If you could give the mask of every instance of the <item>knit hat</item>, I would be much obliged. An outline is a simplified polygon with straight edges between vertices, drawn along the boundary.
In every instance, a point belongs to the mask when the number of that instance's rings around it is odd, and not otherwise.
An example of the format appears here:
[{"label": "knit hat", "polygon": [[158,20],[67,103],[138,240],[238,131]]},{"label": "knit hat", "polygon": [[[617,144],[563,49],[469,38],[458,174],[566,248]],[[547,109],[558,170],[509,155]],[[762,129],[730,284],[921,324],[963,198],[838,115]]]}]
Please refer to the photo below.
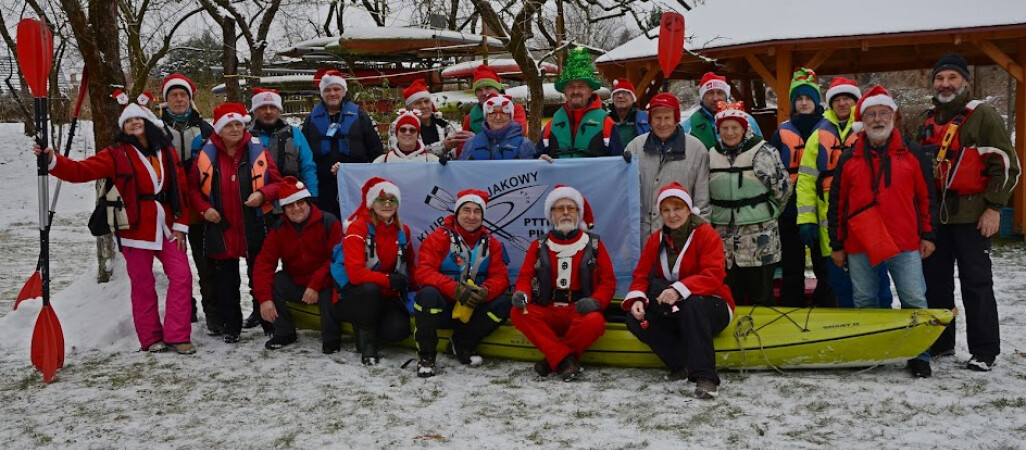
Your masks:
[{"label": "knit hat", "polygon": [[238,103],[228,102],[217,106],[214,110],[214,119],[213,128],[215,133],[218,134],[228,124],[236,121],[242,123],[243,125],[247,124],[251,121],[251,117],[248,113],[244,105]]},{"label": "knit hat", "polygon": [[826,103],[828,107],[832,104],[832,100],[838,95],[846,95],[850,96],[856,101],[860,99],[862,95],[860,90],[854,80],[839,76],[834,78],[833,78],[826,93]]},{"label": "knit hat", "polygon": [[504,89],[499,76],[495,69],[490,66],[482,64],[475,68],[472,89],[474,91],[484,87],[491,87],[499,91]]},{"label": "knit hat", "polygon": [[405,88],[402,92],[406,106],[410,106],[413,103],[424,98],[431,98],[427,83],[422,79],[416,79],[409,87]]},{"label": "knit hat", "polygon": [[303,182],[292,176],[286,176],[279,182],[279,204],[283,207],[305,198],[311,197],[310,193],[306,188]]},{"label": "knit hat", "polygon": [[485,101],[482,107],[484,113],[489,114],[497,109],[507,114],[513,115],[514,105],[512,97],[508,95],[500,95],[491,93]]},{"label": "knit hat", "polygon": [[629,80],[625,78],[618,78],[613,81],[613,89],[611,93],[611,97],[619,92],[626,92],[630,94],[634,102],[638,101],[635,88]]},{"label": "knit hat", "polygon": [[960,55],[952,53],[945,55],[938,60],[931,73],[931,79],[935,78],[940,71],[947,70],[953,70],[960,73],[965,78],[969,80],[970,76],[967,63]]},{"label": "knit hat", "polygon": [[699,93],[699,99],[703,98],[706,92],[710,90],[722,90],[729,98],[730,94],[730,86],[725,77],[719,76],[712,72],[706,72],[703,76],[700,82]]},{"label": "knit hat", "polygon": [[667,92],[663,92],[655,95],[650,101],[647,108],[650,115],[655,108],[666,108],[671,109],[674,113],[675,123],[679,123],[681,114],[680,109],[680,104],[678,98],[672,94]]},{"label": "knit hat", "polygon": [[166,100],[171,89],[178,88],[185,90],[188,94],[190,99],[192,99],[197,88],[194,82],[190,79],[182,74],[175,73],[169,75],[163,79],[161,91],[162,93],[162,98]]},{"label": "knit hat", "polygon": [[880,105],[888,107],[897,112],[898,107],[886,89],[879,85],[877,85],[872,88],[860,99],[855,108],[854,115],[853,131],[860,133],[864,127],[862,115],[868,107]]},{"label": "knit hat", "polygon": [[321,95],[323,95],[324,90],[329,86],[335,84],[340,85],[344,90],[348,91],[348,86],[343,74],[338,69],[319,69],[314,78],[315,84],[318,88]]},{"label": "knit hat", "polygon": [[281,94],[277,90],[258,88],[254,88],[251,100],[251,111],[255,111],[261,107],[267,105],[275,106],[280,111],[284,111]]},{"label": "knit hat", "polygon": [[157,125],[164,126],[146,106],[153,100],[152,94],[148,92],[144,92],[137,97],[136,102],[130,102],[127,94],[120,89],[113,92],[111,97],[124,107],[118,121],[119,127],[123,128],[126,121],[132,118],[139,118],[148,120]]},{"label": "knit hat", "polygon": [[790,86],[789,98],[793,108],[798,95],[805,95],[812,99],[815,104],[819,105],[822,99],[820,87],[818,86],[816,74],[813,70],[806,68],[797,68],[793,74]]},{"label": "knit hat", "polygon": [[662,187],[659,192],[656,203],[656,208],[658,209],[663,201],[669,198],[675,198],[679,199],[685,203],[693,214],[700,215],[700,210],[694,207],[694,205],[692,197],[685,187],[677,182],[673,182]]},{"label": "knit hat", "polygon": [[718,129],[723,121],[729,120],[733,120],[739,123],[747,133],[749,126],[748,115],[745,111],[743,101],[739,101],[734,103],[719,102],[716,115],[715,116],[716,128]]},{"label": "knit hat", "polygon": [[395,197],[398,202],[400,199],[400,192],[398,186],[386,179],[379,177],[372,177],[362,186],[362,191],[365,202],[363,207],[367,208],[371,208],[375,200],[383,194],[387,195],[391,195]]},{"label": "knit hat", "polygon": [[481,207],[482,213],[485,211],[487,202],[489,198],[488,193],[482,190],[470,189],[466,189],[458,192],[458,197],[455,203],[454,211],[458,212],[461,206],[466,203],[474,203]]},{"label": "knit hat", "polygon": [[397,136],[399,128],[404,125],[414,126],[417,130],[418,139],[421,129],[420,110],[413,110],[401,109],[397,111],[397,118],[393,121],[392,126],[396,133]]},{"label": "knit hat", "polygon": [[555,83],[555,87],[557,91],[562,93],[566,84],[571,81],[583,81],[593,90],[598,90],[601,86],[600,82],[594,77],[595,69],[590,56],[584,47],[578,47],[569,51],[563,67],[563,71],[557,79]]},{"label": "knit hat", "polygon": [[545,199],[545,212],[548,218],[554,205],[558,200],[566,198],[574,201],[580,214],[579,227],[582,230],[594,228],[594,215],[590,205],[578,190],[562,184],[557,184]]}]

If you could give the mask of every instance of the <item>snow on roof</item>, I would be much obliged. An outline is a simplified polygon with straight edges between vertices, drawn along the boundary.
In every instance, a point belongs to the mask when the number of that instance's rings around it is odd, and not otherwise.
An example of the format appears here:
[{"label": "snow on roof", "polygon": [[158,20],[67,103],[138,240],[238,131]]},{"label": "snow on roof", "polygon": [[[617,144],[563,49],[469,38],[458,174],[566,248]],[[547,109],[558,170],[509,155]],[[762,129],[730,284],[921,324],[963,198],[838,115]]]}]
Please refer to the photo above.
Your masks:
[{"label": "snow on roof", "polygon": [[[862,0],[855,2],[810,2],[802,0],[715,0],[682,12],[685,17],[686,49],[696,51],[782,40],[828,37],[845,37],[1026,24],[1026,9],[1021,0],[980,0],[969,4],[956,0]],[[658,39],[649,39],[643,34],[597,58],[596,63],[652,58],[657,55]],[[650,32],[653,36],[658,36],[658,27]]]},{"label": "snow on roof", "polygon": [[[478,101],[475,95],[469,90],[461,91],[443,91],[431,94],[432,98],[436,105],[442,105],[450,103],[455,103],[458,105],[465,103],[475,103]],[[543,86],[544,95],[546,104],[559,104],[565,102],[565,96],[556,90],[553,83],[544,83]],[[509,88],[505,90],[506,94],[512,97],[517,103],[527,103],[530,97],[528,86],[524,85]],[[610,90],[604,87],[594,92],[602,99],[608,99],[610,95]]]},{"label": "snow on roof", "polygon": [[[271,84],[296,83],[309,83],[311,91],[315,89],[313,82],[314,78],[314,74],[303,74],[300,75],[264,76],[260,78],[259,85],[264,86]],[[215,94],[220,94],[225,92],[226,87],[223,83],[212,87],[211,92]],[[246,78],[242,78],[239,80],[240,86],[244,86],[248,84]]]},{"label": "snow on roof", "polygon": [[326,45],[337,44],[339,38],[336,36],[330,36],[328,37],[322,37],[300,42],[290,47],[285,48],[278,52],[279,55],[287,55],[293,57],[298,57],[304,54],[316,52],[323,52]]},{"label": "snow on roof", "polygon": [[[447,67],[441,72],[441,77],[446,78],[451,77],[460,72],[468,72],[472,74],[473,70],[484,63],[484,60],[472,60],[451,65]],[[500,58],[498,59],[492,59],[487,62],[491,66],[495,66],[500,75],[509,74],[520,74],[519,66],[514,59],[506,58]],[[558,65],[547,62],[541,62],[540,65],[548,74],[553,74],[558,73]],[[511,67],[517,67],[517,71],[511,71]]]},{"label": "snow on roof", "polygon": [[[402,40],[433,39],[446,42],[471,44],[480,43],[483,36],[475,34],[463,33],[457,31],[411,27],[346,27],[341,39],[336,37],[336,41],[377,39]],[[502,47],[503,43],[496,38],[488,37],[488,45]]]}]

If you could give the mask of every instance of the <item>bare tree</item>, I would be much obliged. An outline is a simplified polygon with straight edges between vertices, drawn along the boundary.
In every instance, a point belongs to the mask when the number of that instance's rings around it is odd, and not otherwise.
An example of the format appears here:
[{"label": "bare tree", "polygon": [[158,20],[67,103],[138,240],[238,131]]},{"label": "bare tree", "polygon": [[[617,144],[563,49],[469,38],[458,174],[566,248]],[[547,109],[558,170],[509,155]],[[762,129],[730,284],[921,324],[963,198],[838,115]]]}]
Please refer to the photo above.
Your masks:
[{"label": "bare tree", "polygon": [[[198,7],[183,11],[180,2],[152,2],[148,0],[135,1],[118,0],[117,5],[121,19],[118,23],[123,29],[127,38],[126,47],[129,63],[130,79],[128,80],[130,97],[138,95],[145,87],[152,71],[171,49],[180,27],[192,17],[204,9]],[[157,41],[155,47],[150,44]]]},{"label": "bare tree", "polygon": [[237,72],[237,48],[236,27],[249,48],[250,56],[248,63],[249,76],[258,78],[262,75],[267,45],[267,37],[274,19],[281,6],[282,0],[252,0],[244,4],[227,0],[198,0],[211,18],[221,26],[224,34],[225,54],[224,52],[226,87],[230,101],[239,101],[243,98],[237,82],[232,76]]}]

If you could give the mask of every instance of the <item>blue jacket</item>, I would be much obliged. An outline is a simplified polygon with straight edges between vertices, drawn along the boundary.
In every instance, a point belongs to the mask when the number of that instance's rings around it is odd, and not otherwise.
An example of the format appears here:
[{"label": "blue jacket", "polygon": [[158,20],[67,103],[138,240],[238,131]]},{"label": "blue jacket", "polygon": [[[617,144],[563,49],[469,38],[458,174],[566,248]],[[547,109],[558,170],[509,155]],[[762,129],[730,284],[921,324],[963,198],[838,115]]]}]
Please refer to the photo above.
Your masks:
[{"label": "blue jacket", "polygon": [[498,160],[521,159],[532,159],[536,148],[523,134],[523,129],[519,123],[511,121],[507,126],[499,130],[491,130],[487,126],[483,127],[482,133],[477,134],[471,139],[466,142],[459,156],[458,160]]},{"label": "blue jacket", "polygon": [[[292,138],[292,144],[298,151],[300,170],[298,178],[304,183],[312,196],[317,198],[319,191],[318,186],[317,169],[313,159],[313,153],[306,138],[299,127],[291,125],[286,125],[291,128]],[[264,146],[270,149],[270,141],[273,135],[265,133],[262,129],[254,127],[251,131],[261,142]],[[287,174],[282,173],[283,177]]]}]

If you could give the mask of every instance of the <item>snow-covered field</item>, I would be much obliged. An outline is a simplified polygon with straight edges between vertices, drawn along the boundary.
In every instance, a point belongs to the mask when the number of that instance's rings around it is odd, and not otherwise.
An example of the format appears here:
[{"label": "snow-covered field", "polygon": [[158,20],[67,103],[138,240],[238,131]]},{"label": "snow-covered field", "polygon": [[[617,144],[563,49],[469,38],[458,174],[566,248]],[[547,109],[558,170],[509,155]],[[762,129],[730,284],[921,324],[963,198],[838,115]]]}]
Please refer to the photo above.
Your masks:
[{"label": "snow-covered field", "polygon": [[[663,371],[589,367],[583,380],[572,383],[538,379],[527,363],[490,360],[480,368],[466,368],[447,356],[439,359],[441,374],[433,379],[417,379],[414,367],[399,368],[415,352],[406,349],[386,348],[381,366],[364,368],[349,341],[341,354],[322,356],[317,333],[301,332],[299,344],[274,353],[263,349],[264,337],[248,329],[239,345],[226,345],[195,328],[192,336],[200,351],[194,356],[139,353],[130,315],[128,282],[120,259],[112,283],[96,285],[94,243],[84,226],[94,198],[92,184],[64,186],[53,237],[54,307],[62,322],[67,344],[66,363],[53,384],[46,386],[29,362],[29,339],[41,303],[32,300],[11,311],[16,293],[35,266],[37,250],[35,171],[20,125],[0,124],[0,181],[3,187],[0,244],[5,256],[0,284],[0,448],[407,448],[412,447],[553,448],[1022,448],[1026,439],[1026,360],[1023,356],[1026,318],[1026,244],[1007,244],[993,251],[1004,350],[993,373],[979,374],[962,368],[968,356],[963,335],[959,337],[958,356],[935,362],[933,379],[911,379],[901,364],[856,370],[725,373],[718,401],[693,399],[690,383],[662,381]],[[157,275],[161,298],[167,282]]]}]

